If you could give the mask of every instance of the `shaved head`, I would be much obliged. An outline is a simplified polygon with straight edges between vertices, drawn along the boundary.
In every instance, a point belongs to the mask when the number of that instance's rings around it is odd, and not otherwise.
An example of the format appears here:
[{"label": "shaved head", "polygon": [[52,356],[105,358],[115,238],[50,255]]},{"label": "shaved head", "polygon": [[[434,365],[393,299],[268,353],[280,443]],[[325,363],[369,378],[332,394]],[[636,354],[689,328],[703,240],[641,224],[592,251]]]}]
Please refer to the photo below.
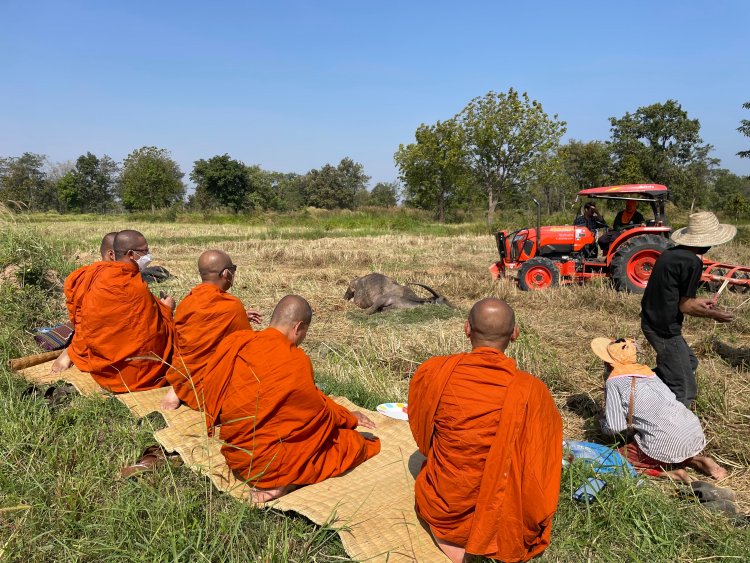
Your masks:
[{"label": "shaved head", "polygon": [[496,298],[486,298],[474,304],[470,311],[467,322],[467,332],[474,347],[483,346],[490,346],[504,350],[513,337],[516,327],[514,310],[504,301]]},{"label": "shaved head", "polygon": [[100,252],[102,261],[114,261],[114,242],[117,232],[110,232],[103,236],[100,247]]},{"label": "shaved head", "polygon": [[281,329],[287,329],[301,322],[305,327],[310,325],[312,318],[312,309],[308,302],[302,297],[297,295],[287,295],[280,300],[274,309],[270,322],[270,326]]},{"label": "shaved head", "polygon": [[137,250],[142,251],[148,248],[148,244],[143,234],[138,231],[132,230],[124,230],[117,233],[113,243],[115,258],[118,261],[123,261],[129,250]]},{"label": "shaved head", "polygon": [[207,250],[201,254],[198,260],[198,268],[201,279],[205,282],[215,281],[220,277],[223,271],[233,266],[232,260],[228,254],[220,250]]}]

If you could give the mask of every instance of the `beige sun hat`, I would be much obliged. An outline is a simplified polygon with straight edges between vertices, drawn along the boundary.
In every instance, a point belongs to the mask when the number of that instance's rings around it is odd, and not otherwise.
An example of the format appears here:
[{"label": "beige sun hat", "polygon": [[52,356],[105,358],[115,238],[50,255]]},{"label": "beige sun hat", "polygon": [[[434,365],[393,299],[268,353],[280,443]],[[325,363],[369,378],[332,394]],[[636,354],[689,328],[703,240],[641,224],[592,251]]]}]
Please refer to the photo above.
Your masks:
[{"label": "beige sun hat", "polygon": [[614,341],[609,338],[603,337],[592,339],[591,344],[592,351],[601,359],[610,364],[633,364],[637,363],[637,346],[634,340],[630,339],[619,339]]},{"label": "beige sun hat", "polygon": [[671,238],[674,243],[678,245],[697,247],[707,247],[719,245],[728,242],[733,239],[737,232],[736,226],[725,224],[720,224],[718,220],[714,214],[710,212],[699,212],[689,215],[688,226],[677,230],[672,233]]}]

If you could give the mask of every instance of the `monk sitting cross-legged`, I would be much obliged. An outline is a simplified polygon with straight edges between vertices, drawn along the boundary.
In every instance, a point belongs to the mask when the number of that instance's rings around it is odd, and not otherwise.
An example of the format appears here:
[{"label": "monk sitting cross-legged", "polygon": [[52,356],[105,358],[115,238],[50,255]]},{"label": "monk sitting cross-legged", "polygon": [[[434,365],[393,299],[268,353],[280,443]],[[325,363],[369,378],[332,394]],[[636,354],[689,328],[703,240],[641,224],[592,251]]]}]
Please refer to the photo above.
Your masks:
[{"label": "monk sitting cross-legged", "polygon": [[222,453],[235,474],[253,486],[252,498],[253,502],[265,502],[281,496],[298,486],[316,483],[341,474],[359,465],[381,451],[378,438],[367,438],[355,430],[358,426],[374,428],[373,422],[360,412],[352,412],[334,402],[315,386],[310,358],[298,346],[304,341],[312,316],[312,311],[307,301],[297,295],[288,295],[281,299],[274,309],[269,328],[259,332],[243,330],[233,333],[224,340],[215,353],[203,380],[206,420],[209,430],[220,424],[220,437],[223,443]]},{"label": "monk sitting cross-legged", "polygon": [[[86,274],[96,263],[90,265],[84,266],[74,271],[66,278],[65,283],[66,305],[68,310],[69,324],[75,329],[77,312],[76,305],[72,300],[66,297],[76,292],[74,288],[86,278]],[[100,251],[101,261],[114,261],[114,239],[118,232],[109,232],[103,238],[100,245]],[[66,347],[51,366],[51,371],[56,373],[69,368],[73,364]]]},{"label": "monk sitting cross-legged", "polygon": [[166,385],[165,373],[172,358],[174,328],[172,318],[173,300],[170,296],[160,300],[154,297],[139,273],[151,260],[147,241],[139,231],[126,230],[118,233],[114,242],[115,261],[98,262],[89,266],[74,284],[65,283],[66,299],[75,316],[75,333],[68,352],[73,363],[82,371],[89,372],[100,386],[115,393],[152,389]]},{"label": "monk sitting cross-legged", "polygon": [[202,253],[198,261],[198,269],[203,283],[196,286],[177,306],[174,319],[176,334],[176,351],[173,367],[166,373],[171,387],[162,404],[164,410],[174,410],[183,402],[195,410],[201,410],[202,398],[202,382],[208,362],[219,344],[226,337],[237,330],[251,330],[250,322],[261,322],[260,314],[252,310],[246,310],[241,301],[227,292],[233,284],[237,269],[228,254],[219,250],[209,250]]},{"label": "monk sitting cross-legged", "polygon": [[467,553],[511,562],[528,560],[544,551],[550,542],[551,525],[558,501],[562,459],[562,421],[548,390],[543,382],[517,368],[515,362],[504,354],[507,345],[519,335],[513,311],[503,300],[488,298],[474,304],[465,325],[465,332],[472,345],[471,353],[431,358],[418,368],[410,384],[408,404],[410,426],[419,449],[427,458],[415,482],[416,510],[428,525],[440,548],[454,562],[464,561]]}]

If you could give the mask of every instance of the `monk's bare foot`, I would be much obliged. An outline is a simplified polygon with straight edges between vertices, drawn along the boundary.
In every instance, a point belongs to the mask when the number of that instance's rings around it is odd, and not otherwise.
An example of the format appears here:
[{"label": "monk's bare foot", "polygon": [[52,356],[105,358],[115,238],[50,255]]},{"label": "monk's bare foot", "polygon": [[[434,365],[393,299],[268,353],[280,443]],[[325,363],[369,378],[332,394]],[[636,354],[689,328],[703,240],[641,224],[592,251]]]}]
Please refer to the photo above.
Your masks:
[{"label": "monk's bare foot", "polygon": [[63,351],[53,363],[50,369],[51,373],[59,373],[71,367],[72,361],[69,356],[66,347]]},{"label": "monk's bare foot", "polygon": [[466,553],[465,548],[448,541],[436,537],[433,532],[435,540],[440,548],[450,560],[453,563],[463,563],[466,558]]},{"label": "monk's bare foot", "polygon": [[708,476],[716,480],[721,480],[727,477],[728,471],[716,463],[711,457],[705,456],[695,456],[685,461],[687,465]]},{"label": "monk's bare foot", "polygon": [[168,392],[164,398],[161,404],[161,409],[169,411],[170,410],[176,410],[180,406],[181,402],[179,398],[174,390],[174,388],[170,387]]},{"label": "monk's bare foot", "polygon": [[290,485],[288,486],[269,489],[252,489],[251,493],[252,501],[257,504],[265,503],[278,498],[294,490],[294,486]]}]

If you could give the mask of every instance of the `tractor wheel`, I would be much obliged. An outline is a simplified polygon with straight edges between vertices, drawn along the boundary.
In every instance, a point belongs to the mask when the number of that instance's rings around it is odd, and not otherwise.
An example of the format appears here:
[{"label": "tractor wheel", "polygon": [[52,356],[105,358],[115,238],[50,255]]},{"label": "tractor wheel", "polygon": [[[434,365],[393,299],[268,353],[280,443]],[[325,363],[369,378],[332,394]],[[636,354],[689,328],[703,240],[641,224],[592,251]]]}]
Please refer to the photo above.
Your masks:
[{"label": "tractor wheel", "polygon": [[541,257],[536,257],[527,261],[520,267],[518,275],[518,282],[521,289],[525,291],[545,289],[549,287],[555,287],[559,285],[559,272],[553,261],[549,259]]},{"label": "tractor wheel", "polygon": [[657,235],[641,235],[628,240],[621,244],[617,250],[611,262],[610,275],[617,290],[635,293],[643,293],[657,258],[662,252],[674,244],[668,239]]}]

